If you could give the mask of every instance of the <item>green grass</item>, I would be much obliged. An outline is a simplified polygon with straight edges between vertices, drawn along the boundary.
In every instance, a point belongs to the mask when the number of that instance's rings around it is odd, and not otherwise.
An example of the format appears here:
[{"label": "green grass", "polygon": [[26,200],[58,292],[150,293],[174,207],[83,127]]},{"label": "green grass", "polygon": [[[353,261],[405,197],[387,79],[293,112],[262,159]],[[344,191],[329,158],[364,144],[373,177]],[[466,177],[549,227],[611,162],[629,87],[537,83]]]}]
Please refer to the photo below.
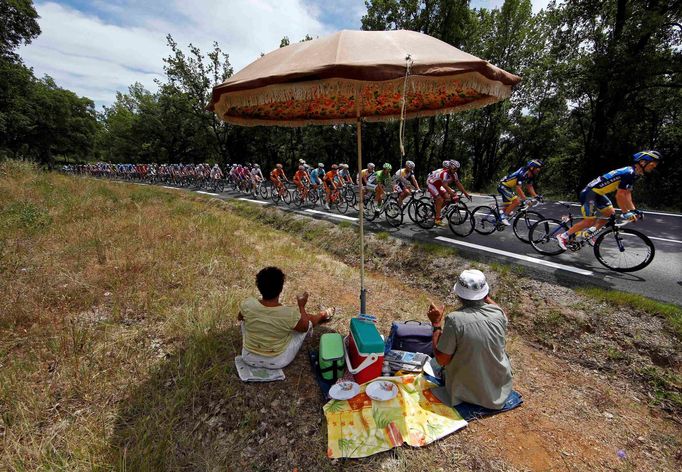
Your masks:
[{"label": "green grass", "polygon": [[420,241],[414,244],[418,249],[423,251],[432,256],[437,257],[446,257],[459,255],[456,249],[450,247],[435,243],[425,242]]},{"label": "green grass", "polygon": [[594,287],[583,287],[577,289],[578,292],[591,298],[605,302],[613,305],[626,307],[645,312],[651,315],[661,317],[665,319],[671,332],[682,339],[682,308],[676,305],[657,301],[648,298],[641,295],[622,292],[614,290],[610,290]]}]

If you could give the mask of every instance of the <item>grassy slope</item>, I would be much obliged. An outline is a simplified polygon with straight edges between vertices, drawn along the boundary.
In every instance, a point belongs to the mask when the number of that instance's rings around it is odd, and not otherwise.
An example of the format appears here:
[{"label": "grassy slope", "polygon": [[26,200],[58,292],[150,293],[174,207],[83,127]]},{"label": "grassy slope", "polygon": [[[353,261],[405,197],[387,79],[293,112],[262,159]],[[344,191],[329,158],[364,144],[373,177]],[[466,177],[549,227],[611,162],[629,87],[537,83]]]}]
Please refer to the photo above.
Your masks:
[{"label": "grassy slope", "polygon": [[[35,173],[33,169],[5,162],[0,167],[0,393],[0,469],[129,470],[209,469],[246,470],[330,470],[338,467],[326,459],[326,428],[321,411],[321,401],[304,355],[286,369],[287,381],[265,385],[242,385],[237,379],[232,360],[241,346],[234,318],[238,301],[253,292],[253,274],[264,265],[280,265],[289,275],[283,299],[291,301],[296,289],[309,288],[313,304],[337,305],[344,314],[314,335],[330,329],[344,332],[356,305],[357,271],[331,253],[356,244],[353,230],[291,221],[286,224],[298,237],[252,221],[244,207],[231,207],[171,191]],[[467,430],[423,449],[402,449],[344,465],[353,470],[409,470],[576,467],[582,469],[621,467],[674,469],[677,428],[641,403],[621,394],[622,385],[530,346],[514,334],[508,346],[516,368],[516,386],[528,399],[522,410],[472,424]],[[384,332],[392,319],[420,317],[428,299],[444,292],[417,290],[422,281],[399,280],[376,273],[369,277],[370,311],[378,315]],[[457,271],[468,263],[439,248],[420,247],[404,255],[414,261],[428,257]],[[369,246],[378,259],[389,257],[393,244]],[[616,460],[613,447],[627,448],[629,460]],[[501,287],[507,276],[502,269],[494,281]],[[616,417],[606,420],[599,415],[606,409]],[[264,224],[276,216],[257,215]]]}]

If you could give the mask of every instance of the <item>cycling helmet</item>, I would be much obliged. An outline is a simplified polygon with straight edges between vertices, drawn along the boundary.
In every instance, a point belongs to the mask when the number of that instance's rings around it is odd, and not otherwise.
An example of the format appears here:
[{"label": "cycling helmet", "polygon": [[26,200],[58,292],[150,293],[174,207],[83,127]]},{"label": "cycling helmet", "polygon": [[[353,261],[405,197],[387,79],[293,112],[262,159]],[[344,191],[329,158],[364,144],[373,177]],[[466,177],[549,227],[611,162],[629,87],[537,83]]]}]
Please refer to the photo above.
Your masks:
[{"label": "cycling helmet", "polygon": [[318,163],[318,167],[320,168],[324,168],[325,167],[324,163]]},{"label": "cycling helmet", "polygon": [[659,152],[651,150],[644,151],[638,152],[633,155],[634,162],[646,161],[648,162],[657,161],[661,161],[661,155]]},{"label": "cycling helmet", "polygon": [[543,162],[541,160],[536,159],[528,161],[526,167],[529,168],[540,168],[543,166]]},{"label": "cycling helmet", "polygon": [[383,169],[388,170],[386,171],[391,171],[392,169],[392,167],[390,163],[386,163],[383,165]]},{"label": "cycling helmet", "polygon": [[303,159],[299,159],[299,164],[305,164],[305,160]]},{"label": "cycling helmet", "polygon": [[375,164],[373,163],[368,163],[368,169],[373,169],[375,168]]},{"label": "cycling helmet", "polygon": [[450,164],[450,161],[448,160],[444,160],[442,163],[442,168],[448,168]]},{"label": "cycling helmet", "polygon": [[412,161],[409,160],[405,162],[406,166],[406,167],[412,170],[415,168],[415,163]]},{"label": "cycling helmet", "polygon": [[260,168],[259,164],[254,164],[254,168],[259,169]]},{"label": "cycling helmet", "polygon": [[452,160],[448,162],[448,167],[452,169],[459,169],[461,166],[458,160]]},{"label": "cycling helmet", "polygon": [[276,168],[281,169],[283,168],[283,165],[281,163],[277,163],[279,164],[276,164]]},{"label": "cycling helmet", "polygon": [[341,164],[341,167],[345,169],[348,169],[349,167],[349,165],[347,164]]},{"label": "cycling helmet", "polygon": [[331,168],[334,169],[338,169],[338,165],[336,164],[332,164]]}]

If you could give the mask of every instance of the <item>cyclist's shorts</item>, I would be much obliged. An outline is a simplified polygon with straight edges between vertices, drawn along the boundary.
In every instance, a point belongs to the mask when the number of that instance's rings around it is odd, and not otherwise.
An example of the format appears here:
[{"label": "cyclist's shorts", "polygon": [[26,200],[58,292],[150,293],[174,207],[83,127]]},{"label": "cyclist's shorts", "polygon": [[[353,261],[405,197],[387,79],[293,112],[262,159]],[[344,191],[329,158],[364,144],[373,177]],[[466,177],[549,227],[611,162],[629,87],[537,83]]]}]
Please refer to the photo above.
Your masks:
[{"label": "cyclist's shorts", "polygon": [[429,193],[435,198],[439,196],[439,195],[444,198],[445,198],[447,192],[443,186],[436,187],[434,184],[428,183],[427,186]]},{"label": "cyclist's shorts", "polygon": [[579,199],[581,206],[581,212],[584,217],[590,217],[595,216],[598,212],[600,213],[607,208],[612,207],[612,203],[609,198],[604,195],[596,194],[591,188],[585,188],[580,194]]},{"label": "cyclist's shorts", "polygon": [[396,183],[396,188],[397,186],[398,191],[402,192],[406,190],[411,187],[406,184],[400,180],[399,179]]},{"label": "cyclist's shorts", "polygon": [[366,188],[367,189],[371,191],[375,191],[377,186],[376,184],[368,182],[365,186]]},{"label": "cyclist's shorts", "polygon": [[500,184],[497,189],[499,193],[500,193],[502,197],[502,201],[503,205],[507,206],[516,199],[519,197],[514,193],[513,189],[510,188],[502,184]]}]

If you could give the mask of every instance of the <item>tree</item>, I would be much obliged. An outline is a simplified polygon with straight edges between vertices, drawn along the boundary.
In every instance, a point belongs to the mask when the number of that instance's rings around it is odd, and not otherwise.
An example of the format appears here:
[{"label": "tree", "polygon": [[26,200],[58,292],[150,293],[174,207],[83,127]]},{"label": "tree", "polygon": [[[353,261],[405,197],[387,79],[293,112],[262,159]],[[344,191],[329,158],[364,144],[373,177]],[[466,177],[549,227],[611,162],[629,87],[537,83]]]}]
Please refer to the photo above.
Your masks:
[{"label": "tree", "polygon": [[41,31],[37,21],[38,16],[31,0],[0,0],[0,60],[10,59],[13,61],[18,61],[18,57],[13,51],[22,44],[28,44],[39,35]]},{"label": "tree", "polygon": [[197,47],[189,44],[189,55],[181,50],[170,34],[167,37],[167,43],[171,50],[171,55],[164,59],[167,81],[165,85],[186,95],[190,101],[192,113],[195,120],[202,125],[199,132],[208,132],[210,137],[196,135],[208,144],[210,154],[207,160],[217,160],[225,163],[231,158],[230,137],[231,127],[224,123],[213,113],[207,111],[205,106],[209,103],[212,86],[219,84],[232,75],[233,71],[229,61],[229,56],[221,51],[217,43],[214,43],[214,49],[205,57]]}]

